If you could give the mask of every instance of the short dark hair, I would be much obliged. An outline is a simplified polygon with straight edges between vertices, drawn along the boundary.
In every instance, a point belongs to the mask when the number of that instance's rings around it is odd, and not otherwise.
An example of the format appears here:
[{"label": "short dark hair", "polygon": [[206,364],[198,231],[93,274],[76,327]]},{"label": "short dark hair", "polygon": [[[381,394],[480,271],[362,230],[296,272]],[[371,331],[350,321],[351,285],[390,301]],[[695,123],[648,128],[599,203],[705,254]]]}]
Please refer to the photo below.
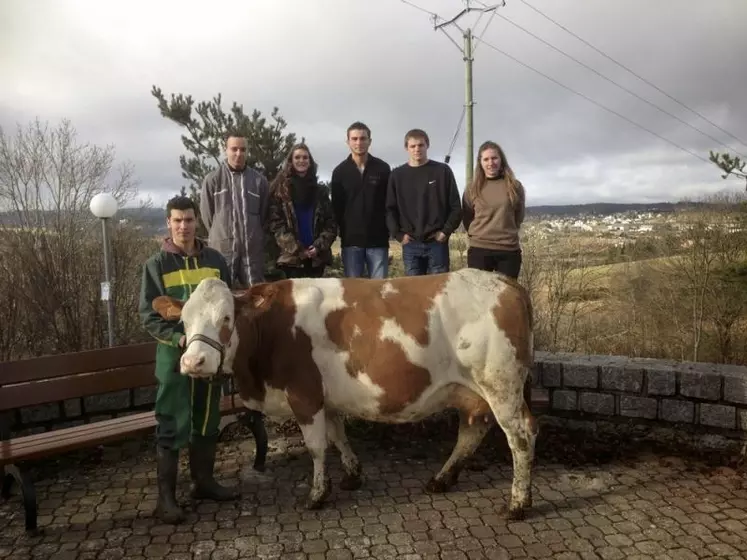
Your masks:
[{"label": "short dark hair", "polygon": [[407,132],[404,139],[404,144],[406,148],[409,138],[417,139],[423,139],[425,142],[427,147],[429,147],[429,138],[427,134],[424,130],[415,128],[417,129],[412,129]]},{"label": "short dark hair", "polygon": [[228,129],[223,135],[223,143],[226,144],[229,139],[235,137],[244,139],[248,144],[248,141],[245,135],[234,129]]},{"label": "short dark hair", "polygon": [[194,211],[196,216],[198,212],[197,205],[189,196],[178,195],[173,197],[167,202],[166,209],[166,217],[169,218],[172,210],[177,210],[184,211],[190,209]]},{"label": "short dark hair", "polygon": [[356,121],[350,125],[347,129],[346,133],[346,137],[349,138],[350,131],[355,130],[365,130],[369,138],[371,138],[371,133],[370,129],[367,125],[360,121]]}]

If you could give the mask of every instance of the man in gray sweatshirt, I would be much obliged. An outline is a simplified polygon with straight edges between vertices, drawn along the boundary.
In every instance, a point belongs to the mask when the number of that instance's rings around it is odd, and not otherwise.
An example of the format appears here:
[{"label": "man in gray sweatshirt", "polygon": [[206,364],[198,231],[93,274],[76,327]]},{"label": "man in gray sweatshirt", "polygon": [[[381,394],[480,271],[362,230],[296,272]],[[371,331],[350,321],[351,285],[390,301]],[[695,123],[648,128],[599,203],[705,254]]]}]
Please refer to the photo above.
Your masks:
[{"label": "man in gray sweatshirt", "polygon": [[234,285],[247,287],[265,280],[265,248],[264,229],[267,222],[269,203],[269,184],[266,178],[246,164],[247,138],[230,132],[225,139],[226,160],[206,176],[202,185],[200,201],[200,214],[208,233],[208,245],[221,253],[227,261]]}]

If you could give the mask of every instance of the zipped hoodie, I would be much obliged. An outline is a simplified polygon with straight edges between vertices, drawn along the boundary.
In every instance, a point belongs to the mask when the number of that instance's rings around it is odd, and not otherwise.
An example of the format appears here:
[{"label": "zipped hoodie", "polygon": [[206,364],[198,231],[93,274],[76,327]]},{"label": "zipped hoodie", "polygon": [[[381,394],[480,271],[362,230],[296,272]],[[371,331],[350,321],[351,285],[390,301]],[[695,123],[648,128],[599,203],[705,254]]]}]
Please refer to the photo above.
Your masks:
[{"label": "zipped hoodie", "polygon": [[247,165],[243,170],[234,170],[224,161],[206,176],[202,184],[200,200],[200,216],[208,231],[208,245],[220,252],[231,266],[243,268],[247,284],[252,284],[264,281],[265,267],[265,233],[267,229],[269,206],[269,183],[263,175]]},{"label": "zipped hoodie", "polygon": [[139,307],[140,320],[147,332],[161,344],[177,347],[179,340],[184,333],[182,324],[178,321],[166,321],[152,308],[152,302],[158,296],[167,295],[186,302],[201,280],[208,278],[219,278],[231,286],[231,277],[225,259],[218,251],[207,246],[199,240],[195,240],[197,251],[195,255],[189,256],[173,243],[172,238],[165,238],[160,250],[146,261],[143,270]]}]

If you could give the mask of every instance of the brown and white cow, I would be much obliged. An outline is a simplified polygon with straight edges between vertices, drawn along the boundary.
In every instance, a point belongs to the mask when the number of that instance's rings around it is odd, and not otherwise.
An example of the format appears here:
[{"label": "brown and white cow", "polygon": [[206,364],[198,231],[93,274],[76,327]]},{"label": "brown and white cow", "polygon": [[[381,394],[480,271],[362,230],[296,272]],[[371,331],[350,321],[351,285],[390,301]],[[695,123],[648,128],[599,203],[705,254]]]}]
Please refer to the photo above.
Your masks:
[{"label": "brown and white cow", "polygon": [[457,445],[439,473],[427,484],[428,491],[443,492],[456,482],[463,464],[476,450],[495,418],[504,431],[513,454],[514,476],[508,515],[520,519],[531,504],[531,475],[537,427],[522,393],[533,359],[532,310],[528,293],[515,282],[498,274],[466,268],[452,273],[381,280],[344,278],[296,279],[256,285],[245,291],[233,293],[218,279],[204,279],[186,303],[161,296],[153,305],[164,317],[183,320],[188,343],[180,364],[182,374],[201,377],[214,375],[220,370],[234,375],[238,391],[248,408],[262,411],[270,417],[296,417],[313,460],[314,474],[307,507],[319,507],[330,491],[325,471],[325,452],[330,441],[339,450],[345,474],[342,486],[348,490],[360,486],[361,464],[347,441],[341,414],[384,423],[414,422],[450,407],[461,411]]}]

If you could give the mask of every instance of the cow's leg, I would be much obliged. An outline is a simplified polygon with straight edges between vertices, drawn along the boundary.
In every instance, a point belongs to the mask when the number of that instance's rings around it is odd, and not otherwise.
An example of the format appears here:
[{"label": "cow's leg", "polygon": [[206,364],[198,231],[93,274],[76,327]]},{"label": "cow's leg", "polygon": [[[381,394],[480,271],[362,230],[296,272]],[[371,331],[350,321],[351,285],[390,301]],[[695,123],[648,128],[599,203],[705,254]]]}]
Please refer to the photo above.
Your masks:
[{"label": "cow's leg", "polygon": [[487,397],[497,420],[506,435],[513,459],[513,477],[511,499],[508,509],[508,518],[514,520],[524,519],[525,509],[531,507],[532,502],[531,487],[531,470],[534,459],[535,445],[538,427],[523,396],[523,386],[517,386],[515,393],[506,398]]},{"label": "cow's leg", "polygon": [[450,489],[457,481],[460,473],[465,463],[474,453],[492,426],[492,420],[489,416],[487,421],[481,418],[475,421],[470,417],[470,411],[461,410],[460,415],[460,421],[457,441],[451,455],[442,468],[426,485],[426,491],[433,493],[442,493]]},{"label": "cow's leg", "polygon": [[345,474],[339,486],[344,490],[355,490],[359,489],[362,483],[361,474],[362,468],[359,460],[353,451],[347,439],[343,419],[339,414],[332,412],[328,412],[327,417],[327,432],[330,443],[333,443],[340,453],[343,467]]},{"label": "cow's leg", "polygon": [[310,423],[299,423],[306,446],[312,458],[313,464],[313,475],[312,486],[306,504],[307,509],[318,509],[329,495],[330,485],[326,475],[325,456],[328,443],[327,436],[327,427],[325,411],[323,408],[313,415]]}]

